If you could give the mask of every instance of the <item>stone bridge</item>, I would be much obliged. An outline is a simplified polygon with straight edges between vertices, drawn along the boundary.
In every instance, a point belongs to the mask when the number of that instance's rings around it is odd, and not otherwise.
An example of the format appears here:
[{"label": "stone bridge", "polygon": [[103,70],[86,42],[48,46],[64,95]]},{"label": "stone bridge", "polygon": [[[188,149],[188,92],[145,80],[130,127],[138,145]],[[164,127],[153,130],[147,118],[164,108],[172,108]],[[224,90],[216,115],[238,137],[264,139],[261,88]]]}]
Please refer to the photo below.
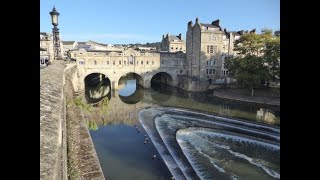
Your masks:
[{"label": "stone bridge", "polygon": [[108,79],[113,90],[119,89],[119,80],[126,75],[131,74],[135,76],[138,83],[145,88],[150,88],[152,79],[157,80],[172,86],[177,87],[178,85],[178,75],[184,74],[183,69],[185,69],[185,53],[174,53],[166,54],[136,51],[131,49],[127,50],[116,51],[88,50],[80,49],[72,52],[72,58],[76,59],[77,63],[79,80],[78,89],[81,90],[85,87],[85,79],[88,75],[96,73],[101,74],[100,79],[103,76]]}]

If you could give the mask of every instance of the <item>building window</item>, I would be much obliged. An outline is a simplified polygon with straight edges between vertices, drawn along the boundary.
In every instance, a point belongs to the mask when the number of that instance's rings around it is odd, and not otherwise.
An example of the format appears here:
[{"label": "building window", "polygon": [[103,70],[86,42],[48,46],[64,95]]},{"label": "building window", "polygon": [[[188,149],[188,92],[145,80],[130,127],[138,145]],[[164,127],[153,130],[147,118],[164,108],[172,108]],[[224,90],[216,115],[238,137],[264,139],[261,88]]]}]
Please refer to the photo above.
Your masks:
[{"label": "building window", "polygon": [[215,60],[213,60],[213,65],[215,65]]},{"label": "building window", "polygon": [[94,65],[97,65],[97,61],[95,59],[94,61]]},{"label": "building window", "polygon": [[213,53],[216,53],[217,51],[217,46],[212,46],[213,48]]},{"label": "building window", "polygon": [[82,65],[86,63],[83,61],[79,61],[79,65],[80,64]]},{"label": "building window", "polygon": [[164,64],[164,60],[163,61],[162,59],[161,64]]},{"label": "building window", "polygon": [[173,47],[170,48],[173,50]]},{"label": "building window", "polygon": [[136,61],[137,66],[139,63],[139,61]]},{"label": "building window", "polygon": [[210,53],[213,53],[213,46],[210,46]]},{"label": "building window", "polygon": [[208,69],[206,69],[206,74],[208,74]]},{"label": "building window", "polygon": [[212,74],[212,69],[210,69],[209,72],[209,74]]},{"label": "building window", "polygon": [[176,50],[178,50],[178,47],[176,47]]},{"label": "building window", "polygon": [[148,65],[148,61],[146,61],[147,66]]},{"label": "building window", "polygon": [[210,54],[215,53],[217,52],[217,46],[209,45],[207,47],[207,53],[212,53]]},{"label": "building window", "polygon": [[119,61],[119,65],[121,65],[121,61]]},{"label": "building window", "polygon": [[152,61],[152,65],[154,65],[154,61]]},{"label": "building window", "polygon": [[109,65],[109,61],[107,61],[107,65]]},{"label": "building window", "polygon": [[124,65],[126,65],[126,61],[124,61]]},{"label": "building window", "polygon": [[128,58],[128,64],[133,64],[134,57],[130,56]]},{"label": "building window", "polygon": [[209,65],[209,62],[208,59],[206,64]]},{"label": "building window", "polygon": [[184,73],[183,72],[183,70],[180,70],[180,74]]},{"label": "building window", "polygon": [[215,74],[215,69],[212,69],[212,74]]},{"label": "building window", "polygon": [[115,65],[115,61],[113,61],[113,65]]},{"label": "building window", "polygon": [[141,65],[143,65],[143,61],[141,61]]}]

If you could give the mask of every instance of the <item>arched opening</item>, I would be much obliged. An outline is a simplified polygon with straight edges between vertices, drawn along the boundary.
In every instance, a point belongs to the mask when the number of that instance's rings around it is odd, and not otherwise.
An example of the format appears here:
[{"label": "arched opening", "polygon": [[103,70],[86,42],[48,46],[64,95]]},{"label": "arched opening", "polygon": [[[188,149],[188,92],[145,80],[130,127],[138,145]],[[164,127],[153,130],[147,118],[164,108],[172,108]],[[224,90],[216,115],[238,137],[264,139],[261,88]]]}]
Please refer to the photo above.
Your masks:
[{"label": "arched opening", "polygon": [[151,87],[158,87],[160,85],[167,85],[172,86],[173,80],[172,76],[169,74],[165,72],[160,72],[156,74],[152,77],[151,82]]},{"label": "arched opening", "polygon": [[171,75],[167,73],[163,72],[159,72],[152,77],[150,86],[151,86],[152,91],[151,92],[151,96],[154,101],[159,102],[163,102],[167,101],[171,98],[173,91],[172,87],[173,79]]},{"label": "arched opening", "polygon": [[88,75],[84,78],[85,88],[84,92],[85,96],[85,97],[88,103],[96,103],[102,100],[103,98],[108,97],[109,101],[111,98],[111,84],[110,79],[103,74],[99,73],[93,73]]},{"label": "arched opening", "polygon": [[127,104],[135,104],[139,102],[142,99],[144,95],[144,91],[143,87],[144,83],[143,84],[143,79],[139,74],[133,73],[128,73],[121,77],[118,82],[119,94],[119,96],[122,101]]}]

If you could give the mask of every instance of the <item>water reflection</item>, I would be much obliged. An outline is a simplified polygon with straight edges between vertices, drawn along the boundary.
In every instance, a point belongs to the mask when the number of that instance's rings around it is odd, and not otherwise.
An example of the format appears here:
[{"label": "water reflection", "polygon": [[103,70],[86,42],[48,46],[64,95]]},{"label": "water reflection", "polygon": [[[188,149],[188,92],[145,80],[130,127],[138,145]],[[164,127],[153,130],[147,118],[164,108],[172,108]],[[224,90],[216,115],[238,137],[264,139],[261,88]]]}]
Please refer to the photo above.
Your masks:
[{"label": "water reflection", "polygon": [[[117,91],[112,91],[108,93],[110,97],[108,108],[108,116],[104,118],[110,122],[119,123],[124,123],[133,125],[137,118],[137,111],[145,107],[155,106],[159,105],[164,106],[170,106],[196,110],[227,117],[239,118],[248,120],[257,121],[269,124],[280,125],[280,108],[277,106],[264,105],[254,104],[223,99],[215,97],[210,97],[210,93],[194,93],[185,91],[164,85],[160,85],[149,89],[145,89],[140,86],[137,86],[135,92],[128,96],[123,96]],[[126,86],[130,89],[137,84],[133,81],[129,81]],[[89,102],[96,102],[104,98],[96,99],[91,99],[88,97]],[[128,90],[123,90],[123,92],[128,92]]]},{"label": "water reflection", "polygon": [[[241,103],[237,101],[233,101],[222,99],[215,97],[210,97],[210,93],[193,93],[163,85],[154,86],[150,89],[145,89],[137,85],[135,81],[126,81],[125,86],[119,91],[109,91],[107,95],[109,102],[107,106],[106,114],[100,113],[102,104],[98,103],[104,98],[95,96],[92,99],[89,93],[86,97],[90,103],[95,102],[96,106],[92,112],[85,114],[86,119],[90,120],[88,124],[93,141],[104,173],[107,179],[169,179],[171,174],[154,146],[154,142],[150,140],[145,143],[146,133],[139,121],[138,110],[148,107],[169,106],[199,111],[226,117],[230,117],[262,122],[267,124],[280,125],[280,108],[276,106],[269,106],[246,103]],[[86,94],[95,88],[93,87],[86,87]],[[155,154],[159,158],[152,159]],[[107,87],[101,87],[106,85],[102,85],[99,89]],[[93,119],[95,123],[90,122]]]},{"label": "water reflection", "polygon": [[274,124],[276,119],[276,117],[273,111],[269,109],[260,108],[257,112],[257,120],[259,121],[266,122],[272,124]]},{"label": "water reflection", "polygon": [[135,79],[130,79],[128,80],[122,80],[125,82],[119,82],[119,87],[120,87],[119,91],[119,95],[122,96],[126,96],[124,97],[131,96],[136,92],[137,88],[137,83]]},{"label": "water reflection", "polygon": [[144,96],[144,90],[142,86],[136,83],[138,82],[134,79],[132,80],[127,80],[123,88],[119,90],[118,95],[119,93],[119,97],[124,103],[129,104],[135,104],[141,101]]},{"label": "water reflection", "polygon": [[[85,83],[85,96],[86,100],[90,103],[96,103],[102,100],[103,98],[108,97],[108,99],[111,99],[111,93],[110,82],[108,78],[107,80],[104,76],[100,78],[100,75],[96,75],[98,76],[98,78],[94,76],[92,75],[87,77],[86,76]],[[90,76],[91,78],[90,80]]]}]

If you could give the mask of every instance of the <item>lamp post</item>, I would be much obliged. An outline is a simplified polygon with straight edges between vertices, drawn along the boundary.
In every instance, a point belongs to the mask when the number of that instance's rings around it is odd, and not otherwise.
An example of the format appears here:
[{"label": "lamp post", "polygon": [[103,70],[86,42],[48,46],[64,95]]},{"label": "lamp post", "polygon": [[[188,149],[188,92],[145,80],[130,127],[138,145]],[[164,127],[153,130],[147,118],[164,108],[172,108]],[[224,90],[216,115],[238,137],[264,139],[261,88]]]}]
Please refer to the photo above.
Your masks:
[{"label": "lamp post", "polygon": [[56,60],[60,60],[62,59],[61,55],[60,42],[59,33],[59,29],[57,28],[58,24],[58,16],[61,14],[56,11],[55,7],[52,8],[54,9],[50,12],[52,23],[53,27],[54,26],[52,30],[53,30],[53,41],[54,55],[54,59]]}]

